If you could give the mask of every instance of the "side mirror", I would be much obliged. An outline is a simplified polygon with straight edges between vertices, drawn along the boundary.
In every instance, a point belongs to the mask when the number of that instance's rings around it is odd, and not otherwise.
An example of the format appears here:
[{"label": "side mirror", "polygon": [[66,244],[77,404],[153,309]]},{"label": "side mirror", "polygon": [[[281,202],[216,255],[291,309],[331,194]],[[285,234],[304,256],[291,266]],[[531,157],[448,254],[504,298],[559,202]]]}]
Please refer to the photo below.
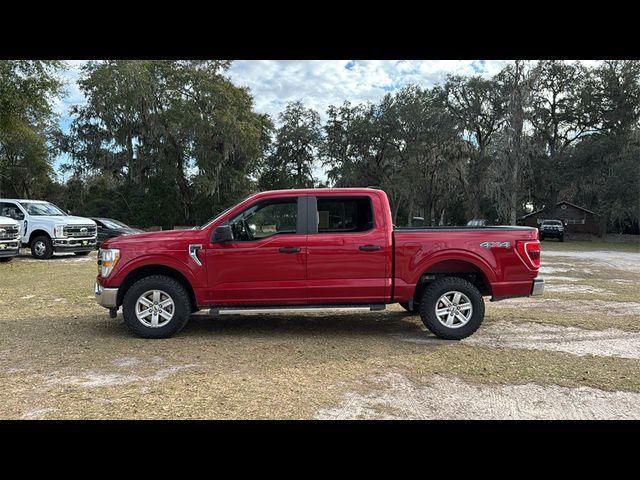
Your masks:
[{"label": "side mirror", "polygon": [[69,209],[65,212],[69,215],[72,215],[71,209],[70,211]]},{"label": "side mirror", "polygon": [[234,240],[233,235],[232,227],[228,224],[224,224],[219,226],[214,230],[213,234],[212,243],[222,243],[229,242]]}]

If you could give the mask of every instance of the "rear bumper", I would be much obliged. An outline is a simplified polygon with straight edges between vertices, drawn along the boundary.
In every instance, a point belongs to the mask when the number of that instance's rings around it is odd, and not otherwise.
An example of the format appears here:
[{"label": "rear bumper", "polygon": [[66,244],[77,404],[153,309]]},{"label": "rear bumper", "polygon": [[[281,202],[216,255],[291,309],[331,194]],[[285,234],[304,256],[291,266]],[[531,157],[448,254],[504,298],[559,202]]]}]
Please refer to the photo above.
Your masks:
[{"label": "rear bumper", "polygon": [[97,282],[96,282],[94,287],[94,291],[96,298],[97,303],[102,306],[110,309],[117,308],[117,304],[118,288],[105,288]]},{"label": "rear bumper", "polygon": [[532,290],[530,295],[533,296],[539,296],[543,294],[544,290],[544,279],[537,278],[533,280]]}]

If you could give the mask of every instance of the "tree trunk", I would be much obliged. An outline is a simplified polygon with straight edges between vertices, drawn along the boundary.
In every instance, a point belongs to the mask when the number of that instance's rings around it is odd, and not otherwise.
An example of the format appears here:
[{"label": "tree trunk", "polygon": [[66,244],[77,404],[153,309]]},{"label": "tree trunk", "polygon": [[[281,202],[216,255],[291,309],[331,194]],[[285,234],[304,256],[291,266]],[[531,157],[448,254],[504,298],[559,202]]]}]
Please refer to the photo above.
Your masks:
[{"label": "tree trunk", "polygon": [[407,224],[408,226],[412,226],[413,213],[414,203],[414,195],[410,195],[409,199],[408,212],[408,220]]},{"label": "tree trunk", "polygon": [[424,213],[425,225],[430,226],[432,225],[432,196],[431,192],[428,192],[425,196]]}]

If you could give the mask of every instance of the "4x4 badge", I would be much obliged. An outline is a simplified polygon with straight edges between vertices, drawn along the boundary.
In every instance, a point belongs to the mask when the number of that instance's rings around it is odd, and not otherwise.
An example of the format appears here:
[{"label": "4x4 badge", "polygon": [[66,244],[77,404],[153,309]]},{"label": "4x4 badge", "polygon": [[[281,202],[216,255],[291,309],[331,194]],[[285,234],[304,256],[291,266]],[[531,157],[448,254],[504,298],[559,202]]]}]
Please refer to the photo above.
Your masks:
[{"label": "4x4 badge", "polygon": [[491,249],[489,248],[510,248],[511,244],[507,241],[505,242],[484,242],[479,245],[483,248]]}]

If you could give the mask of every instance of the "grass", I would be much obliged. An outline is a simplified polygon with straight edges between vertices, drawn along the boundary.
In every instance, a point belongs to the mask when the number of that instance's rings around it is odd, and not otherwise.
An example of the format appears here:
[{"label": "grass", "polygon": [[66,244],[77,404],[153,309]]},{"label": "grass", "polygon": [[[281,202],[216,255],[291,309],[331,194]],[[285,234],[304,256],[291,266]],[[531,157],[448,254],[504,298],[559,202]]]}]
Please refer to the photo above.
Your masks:
[{"label": "grass", "polygon": [[[213,317],[195,315],[181,334],[171,339],[152,341],[132,337],[126,330],[120,316],[114,321],[94,302],[92,288],[96,270],[94,254],[89,260],[65,261],[59,258],[44,262],[19,260],[0,266],[0,418],[312,418],[318,410],[338,404],[347,392],[377,389],[374,379],[390,371],[399,371],[418,383],[434,375],[457,377],[472,383],[495,384],[522,384],[530,382],[574,387],[583,385],[610,391],[622,390],[640,392],[640,361],[613,357],[578,356],[555,352],[485,347],[438,340],[427,332],[418,317],[409,316],[396,304],[386,311],[367,315],[341,314],[322,317],[313,315]],[[514,322],[537,321],[599,329],[614,327],[637,331],[637,317],[611,317],[615,323],[590,310],[558,312],[541,304],[537,307],[488,308],[486,323],[505,319]],[[616,273],[611,270],[601,282],[613,282]],[[421,344],[403,341],[403,336],[422,339]],[[585,274],[584,282],[600,283]],[[630,286],[625,295],[634,299]]]},{"label": "grass", "polygon": [[569,250],[574,251],[594,251],[598,250],[628,252],[640,252],[640,235],[637,242],[618,242],[598,240],[566,240],[563,242],[559,242],[558,240],[552,239],[545,240],[541,242],[542,250],[563,251]]}]

